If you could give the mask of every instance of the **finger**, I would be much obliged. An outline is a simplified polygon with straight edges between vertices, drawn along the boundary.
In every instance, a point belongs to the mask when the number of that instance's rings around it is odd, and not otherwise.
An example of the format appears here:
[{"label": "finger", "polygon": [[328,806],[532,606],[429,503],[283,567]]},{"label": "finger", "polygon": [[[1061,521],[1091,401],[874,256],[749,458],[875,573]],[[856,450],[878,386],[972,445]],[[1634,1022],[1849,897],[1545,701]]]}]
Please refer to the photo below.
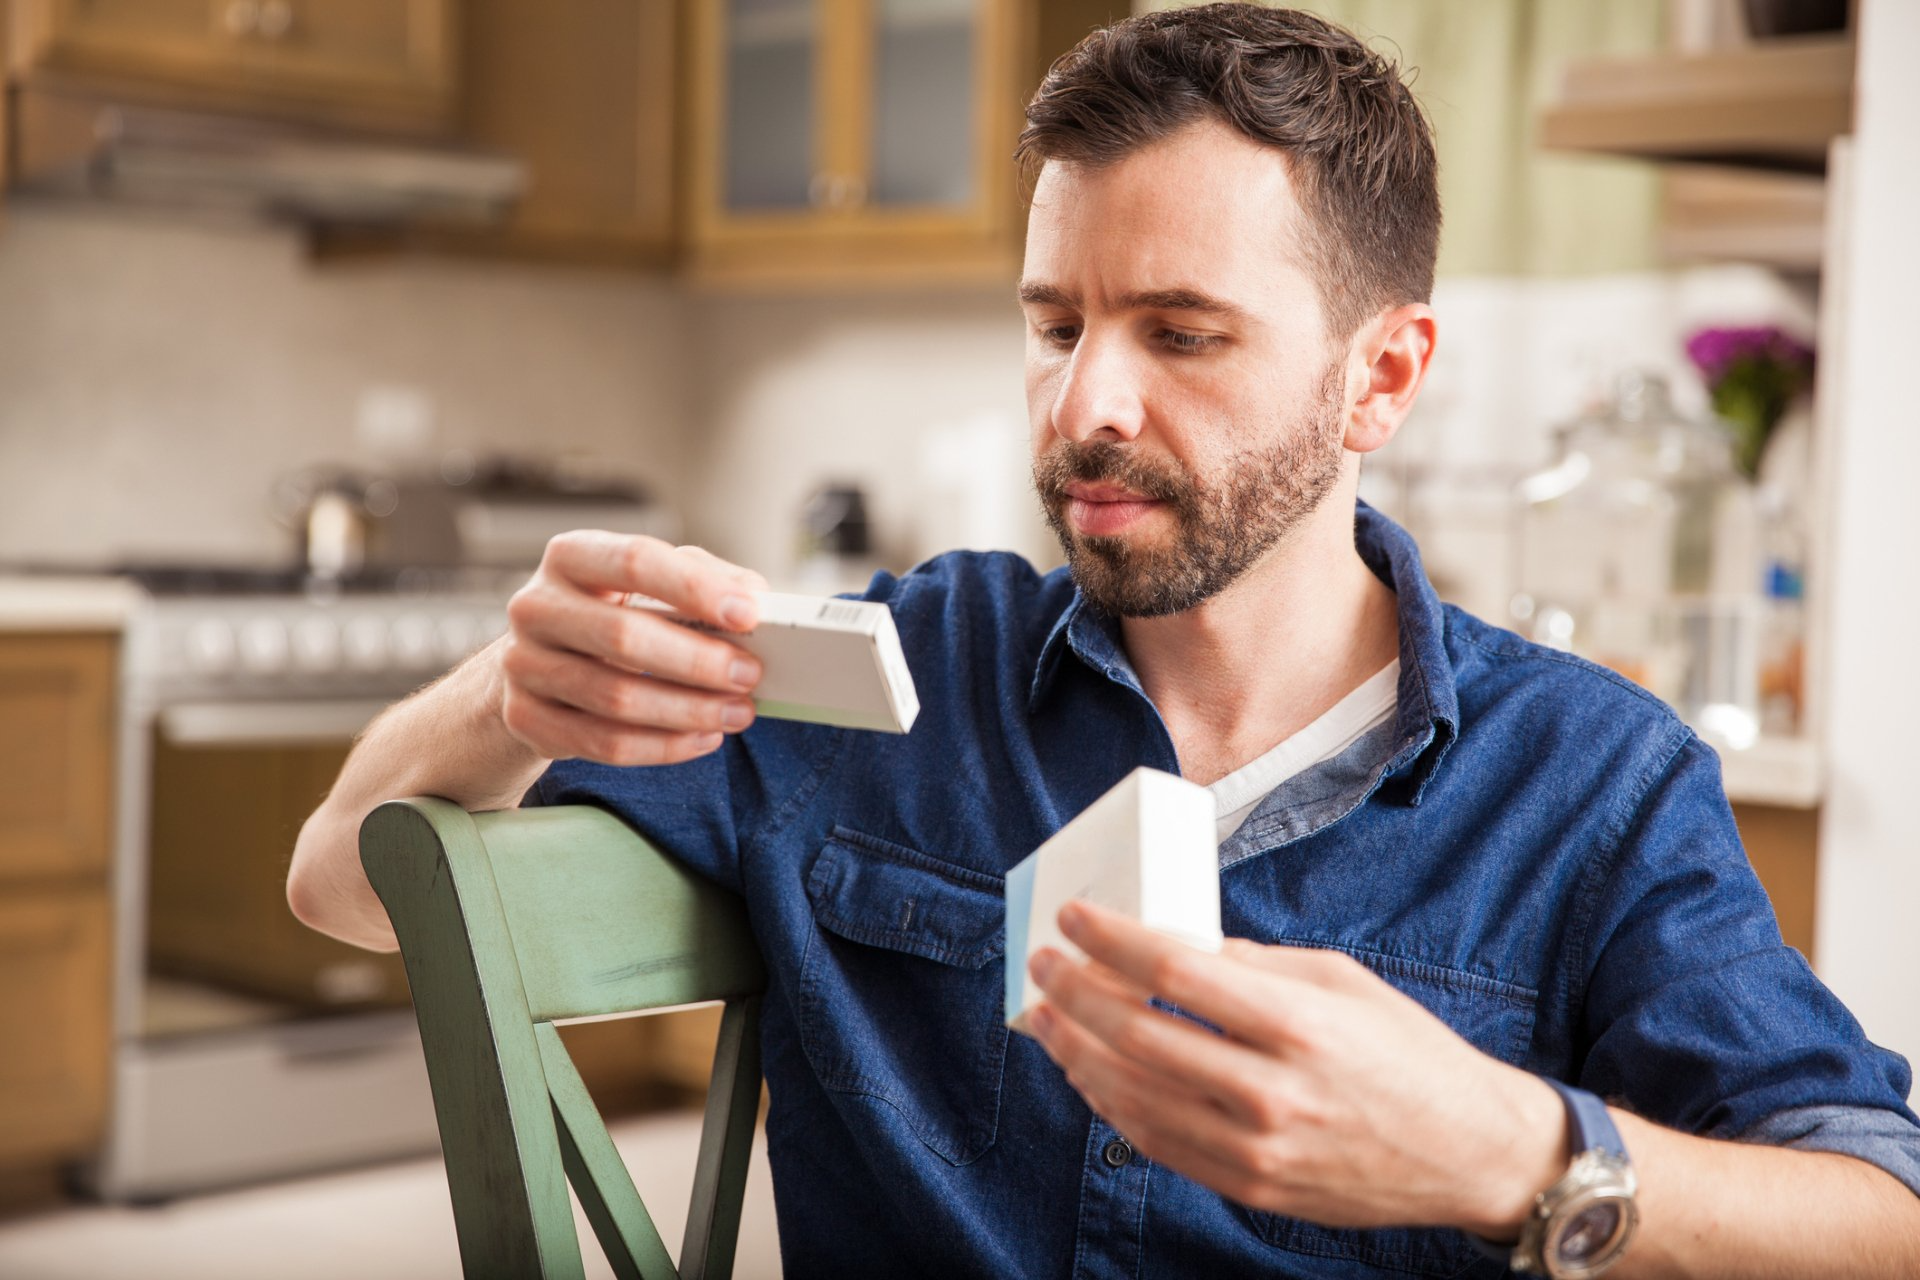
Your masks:
[{"label": "finger", "polygon": [[1370,970],[1346,953],[1328,948],[1259,943],[1243,938],[1225,939],[1222,954],[1266,971],[1328,989],[1351,989],[1356,985],[1376,980]]},{"label": "finger", "polygon": [[1231,1200],[1253,1208],[1280,1213],[1295,1212],[1291,1185],[1254,1152],[1246,1158],[1231,1158],[1193,1135],[1190,1116],[1180,1115],[1178,1124],[1171,1115],[1168,1123],[1143,1122],[1130,1129],[1115,1121],[1111,1121],[1137,1150],[1155,1162],[1221,1194]]},{"label": "finger", "polygon": [[755,713],[752,701],[744,696],[725,696],[627,672],[586,656],[529,642],[510,645],[503,663],[509,678],[537,697],[628,725],[682,732],[739,732],[751,724]]},{"label": "finger", "polygon": [[685,615],[731,630],[749,630],[758,619],[759,606],[737,573],[721,571],[714,556],[684,554],[658,538],[593,531],[572,531],[549,541],[542,568],[584,589],[599,592],[639,593],[663,601]]},{"label": "finger", "polygon": [[[1272,1056],[1225,1038],[1145,1002],[1134,987],[1114,981],[1094,966],[1074,964],[1050,949],[1043,949],[1034,962],[1035,977],[1055,1013],[1054,1022],[1066,1024],[1068,1043],[1078,1046],[1091,1042],[1155,1078],[1208,1098],[1246,1122],[1261,1120],[1262,1085],[1275,1071]],[[1040,956],[1056,957],[1051,965]]]},{"label": "finger", "polygon": [[518,637],[596,658],[636,673],[644,672],[683,685],[734,693],[749,691],[760,677],[761,665],[755,657],[731,642],[681,626],[656,613],[606,602],[553,584],[530,586],[514,596],[507,612]]},{"label": "finger", "polygon": [[1147,1097],[1157,1097],[1168,1102],[1180,1100],[1191,1106],[1216,1107],[1211,1098],[1182,1079],[1169,1079],[1121,1057],[1058,1007],[1047,1002],[1036,1009],[1031,1024],[1043,1048],[1062,1070],[1068,1081],[1100,1115],[1111,1120],[1121,1112],[1137,1113],[1145,1107]]},{"label": "finger", "polygon": [[1217,1025],[1231,1036],[1258,1047],[1280,1050],[1294,1041],[1288,1030],[1289,1004],[1310,1005],[1322,999],[1314,987],[1269,970],[1257,969],[1227,955],[1210,953],[1150,929],[1131,919],[1082,900],[1063,905],[1058,920],[1064,934],[1094,959],[1157,996]]},{"label": "finger", "polygon": [[1095,1113],[1121,1132],[1141,1152],[1244,1202],[1278,1173],[1270,1129],[1259,1128],[1221,1108],[1212,1097],[1191,1092],[1180,1083],[1127,1062],[1055,1010],[1053,1019],[1035,1019],[1045,1030],[1042,1043],[1067,1073],[1067,1078]]},{"label": "finger", "polygon": [[679,554],[691,556],[753,591],[765,592],[771,589],[764,576],[757,572],[723,559],[701,547],[688,545],[675,548]]},{"label": "finger", "polygon": [[581,758],[619,766],[650,766],[683,762],[711,752],[725,739],[723,733],[677,732],[628,726],[546,700],[509,685],[503,697],[502,716],[510,732],[549,759]]}]

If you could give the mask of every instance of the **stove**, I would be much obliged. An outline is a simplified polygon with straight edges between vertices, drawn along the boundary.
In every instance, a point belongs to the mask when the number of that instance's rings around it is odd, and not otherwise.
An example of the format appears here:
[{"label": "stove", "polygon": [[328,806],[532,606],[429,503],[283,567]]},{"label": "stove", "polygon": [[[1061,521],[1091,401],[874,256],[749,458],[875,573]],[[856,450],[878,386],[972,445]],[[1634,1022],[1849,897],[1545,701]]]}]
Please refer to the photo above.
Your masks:
[{"label": "stove", "polygon": [[354,738],[376,714],[505,632],[505,604],[528,572],[391,569],[328,582],[276,567],[141,564],[120,567],[147,595],[127,625],[122,651],[115,863],[115,1054],[110,1134],[88,1180],[107,1199],[143,1200],[432,1150],[438,1137],[416,1029],[397,957],[357,951],[305,929],[285,905],[284,880],[298,826],[323,797]]},{"label": "stove", "polygon": [[317,581],[282,570],[147,566],[126,571],[151,597],[135,632],[127,676],[137,692],[170,696],[397,698],[505,631],[505,602],[526,576],[489,571],[401,570],[339,582]]}]

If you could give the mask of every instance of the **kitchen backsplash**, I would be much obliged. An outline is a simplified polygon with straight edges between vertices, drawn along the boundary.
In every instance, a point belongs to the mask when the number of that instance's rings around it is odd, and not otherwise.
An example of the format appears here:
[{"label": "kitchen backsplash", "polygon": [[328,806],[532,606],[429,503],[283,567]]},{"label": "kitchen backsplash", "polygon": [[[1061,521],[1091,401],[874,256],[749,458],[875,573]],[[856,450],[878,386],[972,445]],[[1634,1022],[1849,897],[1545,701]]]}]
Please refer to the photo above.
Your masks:
[{"label": "kitchen backsplash", "polygon": [[666,285],[643,277],[469,262],[375,259],[313,267],[292,234],[267,228],[205,227],[127,213],[10,201],[0,233],[0,561],[98,562],[126,556],[258,561],[290,556],[292,537],[270,519],[267,493],[275,476],[312,462],[371,463],[379,459],[361,419],[392,419],[394,406],[431,416],[427,449],[558,451],[623,458],[660,490],[681,490],[692,434],[676,336],[681,304]]}]

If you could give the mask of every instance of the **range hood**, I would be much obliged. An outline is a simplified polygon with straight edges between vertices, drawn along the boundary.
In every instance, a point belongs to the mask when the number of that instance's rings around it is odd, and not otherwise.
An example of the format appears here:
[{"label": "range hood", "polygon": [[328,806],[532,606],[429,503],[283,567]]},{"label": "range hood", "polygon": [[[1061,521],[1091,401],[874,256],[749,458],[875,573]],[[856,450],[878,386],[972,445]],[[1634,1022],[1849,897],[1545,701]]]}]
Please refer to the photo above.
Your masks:
[{"label": "range hood", "polygon": [[246,214],[311,225],[389,226],[414,222],[486,223],[504,218],[526,186],[525,166],[509,156],[450,145],[204,112],[122,103],[86,95],[22,85],[15,100],[15,184],[20,190],[81,196],[170,208]]}]

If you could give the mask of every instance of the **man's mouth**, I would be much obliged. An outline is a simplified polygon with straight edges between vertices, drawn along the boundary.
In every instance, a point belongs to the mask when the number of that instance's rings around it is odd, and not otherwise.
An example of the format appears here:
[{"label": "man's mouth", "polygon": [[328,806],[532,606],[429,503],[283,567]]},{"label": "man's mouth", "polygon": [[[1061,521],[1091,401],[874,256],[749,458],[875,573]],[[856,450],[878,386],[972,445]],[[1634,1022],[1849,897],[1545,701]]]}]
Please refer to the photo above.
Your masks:
[{"label": "man's mouth", "polygon": [[1159,500],[1146,497],[1115,485],[1086,482],[1071,482],[1064,487],[1069,522],[1076,531],[1088,536],[1111,536],[1124,531],[1164,504]]}]

